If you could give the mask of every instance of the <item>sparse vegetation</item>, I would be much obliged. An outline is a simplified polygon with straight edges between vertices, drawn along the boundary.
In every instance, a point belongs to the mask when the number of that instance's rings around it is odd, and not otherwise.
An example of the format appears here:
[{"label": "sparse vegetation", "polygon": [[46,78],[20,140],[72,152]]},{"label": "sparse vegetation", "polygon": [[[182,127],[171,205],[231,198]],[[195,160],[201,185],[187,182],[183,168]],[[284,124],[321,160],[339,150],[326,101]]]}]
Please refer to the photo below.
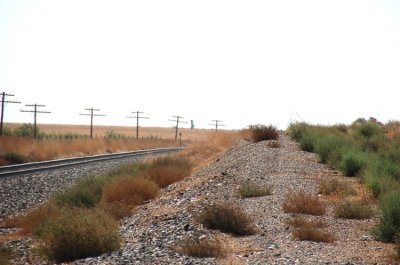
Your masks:
[{"label": "sparse vegetation", "polygon": [[303,191],[296,192],[290,191],[287,195],[285,200],[282,206],[284,212],[287,213],[310,214],[308,215],[322,215],[326,212],[326,207],[319,199],[317,195],[309,194]]},{"label": "sparse vegetation", "polygon": [[[385,242],[394,242],[396,236],[400,231],[400,145],[399,128],[398,123],[391,122],[386,125],[382,125],[373,118],[368,119],[370,120],[359,119],[349,126],[314,126],[303,123],[296,124],[292,124],[288,130],[291,137],[300,142],[307,141],[315,148],[310,148],[320,156],[321,161],[344,171],[347,176],[358,176],[375,197],[380,199],[379,209],[380,215],[379,223],[373,232],[376,238]],[[336,214],[341,217],[348,218],[367,218],[372,215],[369,205],[362,203],[355,203],[346,201],[336,207]],[[306,135],[310,135],[309,139],[304,139]],[[333,144],[325,144],[330,141]],[[324,148],[321,147],[325,141]]]},{"label": "sparse vegetation", "polygon": [[96,256],[100,254],[118,249],[120,245],[120,240],[116,223],[108,216],[99,210],[63,208],[60,215],[54,216],[45,221],[42,225],[38,227],[35,233],[42,242],[41,251],[47,256],[49,260],[53,260],[57,262],[64,262],[87,257]]},{"label": "sparse vegetation", "polygon": [[204,206],[203,212],[198,216],[198,221],[206,227],[210,229],[214,229],[219,230],[223,232],[230,233],[240,236],[251,235],[256,233],[256,229],[250,217],[240,208],[231,204],[225,203],[217,202],[212,204]]},{"label": "sparse vegetation", "polygon": [[335,216],[340,218],[351,219],[368,219],[373,217],[374,213],[374,211],[370,204],[366,201],[360,200],[356,201],[344,200],[344,201],[340,202],[335,206],[334,211]]},{"label": "sparse vegetation", "polygon": [[251,181],[246,181],[241,184],[238,190],[238,192],[241,198],[258,197],[271,195],[272,193],[272,188],[268,186],[261,186]]},{"label": "sparse vegetation", "polygon": [[251,140],[254,142],[258,142],[266,140],[277,140],[279,136],[277,129],[273,126],[271,125],[267,126],[263,125],[250,125],[249,127]]},{"label": "sparse vegetation", "polygon": [[177,245],[175,248],[177,252],[185,254],[194,257],[206,258],[207,257],[217,257],[221,258],[226,256],[226,251],[224,247],[222,242],[214,236],[210,236],[203,238],[198,238],[198,237],[186,240]]}]

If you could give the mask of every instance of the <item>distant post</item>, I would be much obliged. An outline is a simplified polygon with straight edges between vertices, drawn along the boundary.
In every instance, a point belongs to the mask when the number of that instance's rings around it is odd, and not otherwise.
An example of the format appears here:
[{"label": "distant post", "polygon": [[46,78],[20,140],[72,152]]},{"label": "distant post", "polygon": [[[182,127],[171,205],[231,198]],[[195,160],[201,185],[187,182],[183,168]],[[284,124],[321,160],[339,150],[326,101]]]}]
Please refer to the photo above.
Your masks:
[{"label": "distant post", "polygon": [[135,118],[136,120],[136,137],[138,140],[139,134],[139,119],[149,119],[149,117],[144,117],[139,115],[144,113],[143,112],[137,111],[135,112],[130,112],[132,113],[136,113],[136,116],[127,116],[127,118]]},{"label": "distant post", "polygon": [[36,104],[36,103],[34,104],[28,104],[24,106],[30,107],[34,107],[34,109],[32,110],[21,110],[21,112],[29,112],[34,113],[34,138],[37,138],[37,113],[52,113],[48,111],[40,111],[36,108],[41,107],[45,107],[45,105]]},{"label": "distant post", "polygon": [[1,95],[1,110],[0,127],[0,136],[3,135],[3,125],[4,111],[5,103],[20,103],[22,102],[16,101],[14,101],[6,100],[6,96],[13,96],[15,95],[4,93],[6,92],[2,92]]},{"label": "distant post", "polygon": [[171,116],[176,119],[169,119],[169,121],[171,121],[176,122],[175,131],[175,140],[177,140],[178,133],[179,123],[188,123],[179,119],[183,119],[183,117],[182,117],[178,115],[179,116]]},{"label": "distant post", "polygon": [[215,127],[215,131],[217,134],[218,128],[218,127],[225,126],[225,125],[219,123],[223,121],[219,120],[212,120],[213,123],[208,125],[216,126]]},{"label": "distant post", "polygon": [[85,116],[89,116],[91,117],[90,130],[90,139],[94,138],[93,137],[93,117],[96,116],[106,116],[103,114],[94,114],[94,111],[100,111],[100,109],[88,108],[86,108],[84,109],[90,111],[90,114],[80,114],[78,115]]}]

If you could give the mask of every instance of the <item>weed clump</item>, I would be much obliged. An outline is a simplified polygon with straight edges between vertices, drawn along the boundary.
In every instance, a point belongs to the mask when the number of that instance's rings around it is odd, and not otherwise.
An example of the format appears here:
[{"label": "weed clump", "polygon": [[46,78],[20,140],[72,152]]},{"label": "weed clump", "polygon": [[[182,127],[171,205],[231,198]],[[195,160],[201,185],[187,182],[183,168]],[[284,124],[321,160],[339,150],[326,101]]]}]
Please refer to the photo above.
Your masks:
[{"label": "weed clump", "polygon": [[373,217],[374,213],[374,211],[372,207],[365,201],[352,201],[346,200],[344,201],[339,203],[335,206],[334,211],[335,216],[340,218],[349,219],[368,219]]},{"label": "weed clump", "polygon": [[219,230],[223,232],[231,233],[240,236],[251,235],[256,233],[256,229],[252,221],[241,208],[227,203],[214,203],[216,204],[206,205],[204,208],[202,213],[198,217],[198,221],[206,227],[210,229],[214,229]]},{"label": "weed clump", "polygon": [[64,208],[60,215],[49,219],[38,228],[34,233],[38,236],[42,243],[40,247],[41,251],[51,260],[61,263],[78,259],[95,256],[118,249],[120,245],[120,240],[116,223],[109,217],[102,212],[97,210],[87,209],[72,209]]},{"label": "weed clump", "polygon": [[326,224],[318,220],[310,221],[302,217],[295,217],[291,219],[286,223],[292,228],[292,234],[293,238],[304,241],[322,242],[329,243],[334,241],[334,237],[331,233],[321,230],[321,229],[326,227]]},{"label": "weed clump", "polygon": [[0,264],[5,265],[11,264],[12,252],[10,248],[6,246],[1,243],[0,244]]},{"label": "weed clump", "polygon": [[343,181],[341,181],[336,178],[325,178],[318,181],[318,183],[317,190],[318,194],[327,195],[337,194],[348,195],[356,195],[356,191],[349,185],[345,185],[347,184]]},{"label": "weed clump", "polygon": [[291,191],[293,192],[289,192],[282,206],[284,213],[294,213],[314,215],[322,215],[325,213],[326,209],[325,205],[321,202],[317,196],[310,194],[305,193],[304,191],[295,192]]},{"label": "weed clump", "polygon": [[250,181],[245,181],[247,182],[242,183],[238,190],[238,192],[241,198],[259,197],[263,196],[267,196],[272,194],[272,188],[270,187],[263,187],[255,183]]},{"label": "weed clump", "polygon": [[221,258],[226,256],[226,251],[223,246],[223,243],[214,236],[210,236],[202,239],[197,237],[195,238],[189,239],[181,243],[174,248],[178,251],[177,252],[185,254],[194,257],[204,258],[211,257],[217,257]]},{"label": "weed clump", "polygon": [[276,128],[277,127],[275,127],[271,125],[267,126],[263,125],[250,125],[249,127],[251,139],[254,142],[258,142],[266,140],[277,140],[279,136],[279,134]]}]

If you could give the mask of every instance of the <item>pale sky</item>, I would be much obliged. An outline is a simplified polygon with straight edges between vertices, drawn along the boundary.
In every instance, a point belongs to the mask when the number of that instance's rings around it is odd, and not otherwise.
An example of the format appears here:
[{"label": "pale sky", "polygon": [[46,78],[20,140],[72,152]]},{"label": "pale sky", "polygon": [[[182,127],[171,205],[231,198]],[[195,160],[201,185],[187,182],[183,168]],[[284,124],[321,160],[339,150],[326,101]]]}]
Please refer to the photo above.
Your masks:
[{"label": "pale sky", "polygon": [[174,126],[167,120],[179,114],[187,121],[193,120],[197,128],[210,128],[211,120],[220,119],[229,128],[243,128],[251,124],[272,124],[283,129],[293,120],[302,120],[316,124],[350,123],[360,117],[368,118],[372,116],[384,122],[400,119],[400,1],[337,0],[291,1],[214,0],[182,1],[84,0],[0,0],[0,92],[4,91],[16,95],[8,99],[22,101],[22,104],[6,104],[5,122],[33,122],[33,114],[20,112],[28,104],[46,104],[45,110],[53,113],[38,115],[38,123],[89,124],[89,117],[79,116],[87,107],[99,108],[107,116],[95,118],[94,124],[111,125],[134,125],[134,120],[125,118],[133,111],[142,110],[150,119],[141,121],[141,126]]}]

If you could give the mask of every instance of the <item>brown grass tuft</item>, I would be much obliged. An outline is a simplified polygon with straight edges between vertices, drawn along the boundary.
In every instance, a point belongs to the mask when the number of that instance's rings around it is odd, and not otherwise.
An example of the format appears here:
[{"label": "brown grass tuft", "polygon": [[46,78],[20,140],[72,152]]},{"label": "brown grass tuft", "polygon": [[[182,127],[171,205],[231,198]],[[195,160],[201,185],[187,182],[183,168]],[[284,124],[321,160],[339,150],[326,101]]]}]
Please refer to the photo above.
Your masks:
[{"label": "brown grass tuft", "polygon": [[132,177],[130,178],[122,178],[110,183],[105,185],[103,192],[103,201],[110,204],[119,203],[132,208],[137,205],[141,205],[145,201],[155,198],[158,194],[160,189],[158,185],[154,181],[147,179],[139,177]]},{"label": "brown grass tuft", "polygon": [[277,127],[275,127],[271,125],[267,126],[263,125],[250,125],[249,128],[251,140],[254,142],[258,142],[266,140],[277,140],[279,136],[279,134],[276,128]]},{"label": "brown grass tuft", "polygon": [[198,221],[206,227],[210,229],[215,229],[219,230],[223,232],[232,233],[239,236],[251,235],[256,233],[256,228],[251,218],[248,217],[244,211],[240,208],[231,204],[218,202],[210,205],[205,206],[202,213],[198,217]]},{"label": "brown grass tuft", "polygon": [[283,203],[282,208],[285,213],[296,213],[314,215],[322,215],[326,212],[326,208],[324,204],[319,200],[318,196],[310,194],[308,194],[303,191],[295,192],[292,191],[287,194],[286,200]]},{"label": "brown grass tuft", "polygon": [[286,223],[292,228],[292,236],[296,239],[306,241],[322,242],[329,243],[335,240],[333,235],[328,232],[321,230],[321,228],[325,228],[326,224],[318,220],[308,220],[302,217],[296,217],[291,219]]},{"label": "brown grass tuft", "polygon": [[328,195],[340,194],[345,195],[354,195],[357,193],[356,192],[352,187],[350,183],[339,180],[336,178],[326,178],[318,180],[318,184],[317,191],[319,194]]},{"label": "brown grass tuft", "polygon": [[280,148],[281,146],[279,142],[277,141],[269,141],[267,145],[269,146],[267,147],[274,148]]},{"label": "brown grass tuft", "polygon": [[24,215],[8,218],[5,219],[4,222],[5,227],[18,227],[22,229],[21,233],[28,234],[32,234],[36,228],[43,224],[46,220],[59,214],[59,208],[53,204],[49,203],[46,203],[42,205],[29,211]]},{"label": "brown grass tuft", "polygon": [[222,241],[213,236],[209,236],[201,239],[196,237],[182,242],[175,247],[176,251],[180,253],[188,255],[194,257],[206,258],[207,257],[215,257],[222,258],[226,256],[226,251],[223,245]]}]

